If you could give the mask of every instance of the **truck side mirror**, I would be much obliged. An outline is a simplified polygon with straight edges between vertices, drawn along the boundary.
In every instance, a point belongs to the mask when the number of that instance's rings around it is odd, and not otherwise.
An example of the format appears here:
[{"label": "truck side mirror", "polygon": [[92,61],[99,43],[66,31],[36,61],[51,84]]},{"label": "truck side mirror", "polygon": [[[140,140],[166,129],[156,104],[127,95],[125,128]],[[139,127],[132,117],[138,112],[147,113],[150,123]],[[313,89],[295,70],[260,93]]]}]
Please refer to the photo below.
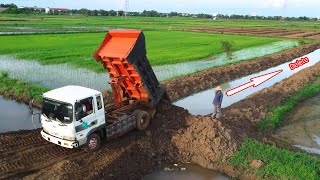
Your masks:
[{"label": "truck side mirror", "polygon": [[34,99],[31,99],[29,102],[29,106],[28,106],[30,111],[32,112],[33,108],[33,105]]}]

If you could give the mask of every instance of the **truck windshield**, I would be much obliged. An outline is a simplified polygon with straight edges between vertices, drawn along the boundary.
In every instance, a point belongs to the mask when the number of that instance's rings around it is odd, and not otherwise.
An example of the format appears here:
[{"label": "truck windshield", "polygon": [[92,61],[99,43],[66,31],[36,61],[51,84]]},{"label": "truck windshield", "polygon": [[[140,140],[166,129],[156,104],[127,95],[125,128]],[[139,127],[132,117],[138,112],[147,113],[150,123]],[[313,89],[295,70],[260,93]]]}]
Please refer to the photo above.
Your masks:
[{"label": "truck windshield", "polygon": [[72,123],[73,119],[73,106],[70,104],[54,101],[46,99],[43,99],[42,104],[42,113],[44,114],[51,119],[54,120],[57,118],[59,120],[63,123],[66,124]]}]

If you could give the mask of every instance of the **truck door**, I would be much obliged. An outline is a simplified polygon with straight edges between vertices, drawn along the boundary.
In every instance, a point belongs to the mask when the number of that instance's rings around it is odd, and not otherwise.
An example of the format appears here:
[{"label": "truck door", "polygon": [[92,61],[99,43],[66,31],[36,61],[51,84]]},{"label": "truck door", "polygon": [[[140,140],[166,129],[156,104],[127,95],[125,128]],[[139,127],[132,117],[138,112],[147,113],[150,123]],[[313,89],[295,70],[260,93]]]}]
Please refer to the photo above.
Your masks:
[{"label": "truck door", "polygon": [[96,127],[97,127],[98,121],[97,117],[96,116],[96,106],[95,99],[92,97],[88,97],[90,98],[86,98],[80,101],[80,105],[81,104],[83,109],[80,117],[77,118],[75,124],[76,136],[79,140],[84,138],[88,136],[90,131]]},{"label": "truck door", "polygon": [[102,96],[101,94],[97,95],[96,96],[96,101],[95,105],[96,113],[96,118],[98,121],[98,126],[104,125],[105,123],[105,114],[103,106],[104,106]]}]

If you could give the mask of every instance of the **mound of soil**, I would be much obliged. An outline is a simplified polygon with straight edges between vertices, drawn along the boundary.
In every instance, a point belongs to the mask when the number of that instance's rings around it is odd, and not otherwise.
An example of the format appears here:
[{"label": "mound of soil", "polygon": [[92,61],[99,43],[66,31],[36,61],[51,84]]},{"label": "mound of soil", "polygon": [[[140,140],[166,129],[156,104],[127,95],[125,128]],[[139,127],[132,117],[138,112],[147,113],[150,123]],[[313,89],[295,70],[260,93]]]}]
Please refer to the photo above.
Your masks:
[{"label": "mound of soil", "polygon": [[242,138],[239,138],[239,134],[237,134],[229,128],[228,128],[219,121],[215,120],[210,117],[203,117],[199,116],[195,117],[191,115],[187,120],[188,127],[184,130],[179,132],[172,137],[172,142],[176,145],[179,150],[180,154],[187,160],[198,164],[204,167],[209,168],[213,168],[217,164],[224,160],[231,155],[232,155],[237,148],[237,146]]}]

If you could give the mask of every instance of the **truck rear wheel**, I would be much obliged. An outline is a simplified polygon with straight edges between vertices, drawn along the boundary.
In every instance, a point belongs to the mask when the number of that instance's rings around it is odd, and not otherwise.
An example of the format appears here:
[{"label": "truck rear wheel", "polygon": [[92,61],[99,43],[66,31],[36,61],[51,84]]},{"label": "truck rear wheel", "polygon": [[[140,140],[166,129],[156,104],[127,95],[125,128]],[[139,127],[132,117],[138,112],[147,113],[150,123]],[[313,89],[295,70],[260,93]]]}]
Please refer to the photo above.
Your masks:
[{"label": "truck rear wheel", "polygon": [[87,152],[92,152],[97,151],[100,147],[100,136],[98,134],[94,133],[93,133],[88,137],[87,142],[84,147],[84,150]]},{"label": "truck rear wheel", "polygon": [[134,113],[136,114],[136,119],[137,129],[141,131],[146,129],[149,126],[150,122],[150,117],[149,113],[145,111],[138,110]]}]

